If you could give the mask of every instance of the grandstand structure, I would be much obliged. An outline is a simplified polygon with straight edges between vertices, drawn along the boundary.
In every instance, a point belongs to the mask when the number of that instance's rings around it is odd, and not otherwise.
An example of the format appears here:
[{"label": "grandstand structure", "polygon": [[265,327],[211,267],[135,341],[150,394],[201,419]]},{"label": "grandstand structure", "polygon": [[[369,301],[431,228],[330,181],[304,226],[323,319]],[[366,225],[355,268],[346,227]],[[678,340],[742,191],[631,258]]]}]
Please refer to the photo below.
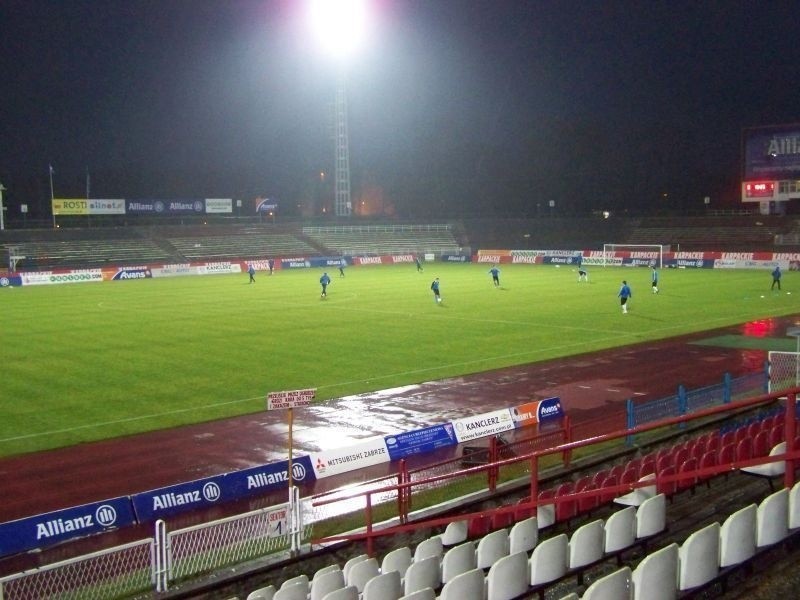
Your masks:
[{"label": "grandstand structure", "polygon": [[431,224],[389,222],[337,225],[308,225],[302,222],[281,224],[247,223],[232,225],[176,225],[62,229],[10,230],[0,231],[0,245],[5,266],[12,256],[23,257],[15,262],[16,270],[44,270],[58,268],[92,268],[116,265],[258,258],[410,254],[417,255],[469,254],[478,249],[601,249],[608,240],[632,245],[661,244],[673,250],[737,251],[770,250],[791,252],[800,250],[800,221],[784,217],[755,215],[693,217],[603,218],[471,219],[455,222]]}]

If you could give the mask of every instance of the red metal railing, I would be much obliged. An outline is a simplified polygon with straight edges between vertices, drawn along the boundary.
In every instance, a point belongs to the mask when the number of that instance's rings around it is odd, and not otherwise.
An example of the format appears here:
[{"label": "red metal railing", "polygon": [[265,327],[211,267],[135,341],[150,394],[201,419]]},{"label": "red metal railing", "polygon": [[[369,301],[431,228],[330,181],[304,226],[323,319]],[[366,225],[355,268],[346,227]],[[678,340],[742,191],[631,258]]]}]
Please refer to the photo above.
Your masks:
[{"label": "red metal railing", "polygon": [[[444,517],[409,523],[408,519],[414,489],[422,490],[445,485],[477,474],[486,473],[487,487],[495,491],[499,468],[529,462],[530,468],[529,502],[506,507],[492,508],[491,515],[504,514],[526,509],[535,510],[538,505],[539,479],[539,458],[561,453],[563,464],[569,464],[569,457],[574,450],[677,424],[772,403],[786,395],[784,427],[784,438],[787,442],[787,452],[780,455],[743,460],[656,478],[650,481],[628,483],[550,498],[541,504],[555,504],[614,493],[624,494],[636,488],[675,482],[689,478],[707,477],[744,467],[782,461],[787,461],[784,477],[784,487],[791,487],[795,480],[795,465],[800,464],[800,450],[794,442],[797,433],[795,403],[799,387],[703,410],[684,416],[669,418],[630,429],[623,429],[575,441],[569,441],[511,458],[499,458],[500,448],[497,438],[491,438],[488,450],[490,459],[488,463],[413,481],[412,472],[407,472],[403,461],[395,484],[331,498],[317,497],[311,502],[314,507],[364,497],[366,524],[364,533],[332,536],[312,541],[319,544],[345,540],[366,540],[368,554],[373,555],[374,538],[446,525],[450,522],[489,517],[490,513],[486,511]],[[374,530],[372,495],[392,493],[397,495],[398,520],[401,525]],[[570,440],[570,428],[568,424],[558,432],[563,439]],[[439,463],[451,465],[461,461],[460,457]],[[536,443],[526,439],[516,444]]]}]

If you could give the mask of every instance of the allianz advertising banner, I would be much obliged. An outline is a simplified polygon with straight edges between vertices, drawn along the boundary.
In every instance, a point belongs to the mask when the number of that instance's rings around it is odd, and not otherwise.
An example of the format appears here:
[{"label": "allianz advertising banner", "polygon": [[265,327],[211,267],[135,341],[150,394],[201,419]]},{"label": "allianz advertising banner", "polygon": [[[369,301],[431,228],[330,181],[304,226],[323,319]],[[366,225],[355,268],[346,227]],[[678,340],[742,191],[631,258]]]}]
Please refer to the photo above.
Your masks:
[{"label": "allianz advertising banner", "polygon": [[168,515],[174,514],[188,510],[203,509],[234,498],[229,495],[223,495],[223,476],[217,476],[161,488],[137,494],[131,497],[137,519],[141,523],[153,521]]},{"label": "allianz advertising banner", "polygon": [[205,213],[205,204],[203,199],[164,200],[162,199],[134,199],[125,201],[126,205],[125,207],[126,213],[134,215],[139,214],[162,215],[166,216],[194,214],[200,215]]},{"label": "allianz advertising banner", "polygon": [[72,539],[132,525],[136,522],[132,506],[129,497],[116,498],[79,506],[0,524],[0,555],[5,556],[37,548],[41,548]]},{"label": "allianz advertising banner", "polygon": [[748,129],[744,131],[744,158],[745,180],[775,180],[800,178],[800,125],[787,125],[772,127]]},{"label": "allianz advertising banner", "polygon": [[[225,497],[242,497],[254,494],[267,492],[283,488],[288,488],[288,461],[280,461],[280,462],[251,468],[226,474],[223,481]],[[292,479],[295,486],[313,482],[315,478],[314,473],[309,456],[305,455],[293,458],[292,465]]]}]

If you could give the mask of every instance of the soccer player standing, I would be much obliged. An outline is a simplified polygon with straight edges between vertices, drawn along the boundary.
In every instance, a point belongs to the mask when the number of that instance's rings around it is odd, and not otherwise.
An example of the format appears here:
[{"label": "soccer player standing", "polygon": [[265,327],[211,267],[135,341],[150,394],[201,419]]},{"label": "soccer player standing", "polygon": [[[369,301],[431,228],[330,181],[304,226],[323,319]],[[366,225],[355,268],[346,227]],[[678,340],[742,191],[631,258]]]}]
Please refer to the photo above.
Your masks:
[{"label": "soccer player standing", "polygon": [[627,281],[623,280],[618,296],[620,299],[620,304],[622,308],[622,313],[627,315],[627,305],[628,299],[632,297],[632,292],[630,287],[628,286]]},{"label": "soccer player standing", "polygon": [[655,295],[659,293],[658,284],[659,275],[657,270],[653,265],[651,276],[652,287],[652,291]]},{"label": "soccer player standing", "polygon": [[319,281],[322,287],[321,296],[322,298],[326,298],[327,294],[326,290],[331,281],[330,277],[328,275],[325,271]]},{"label": "soccer player standing", "polygon": [[771,288],[773,291],[777,283],[778,290],[781,290],[781,278],[782,274],[779,266],[776,266],[775,270],[772,273],[772,277],[773,279]]},{"label": "soccer player standing", "polygon": [[499,279],[499,275],[500,271],[496,264],[489,271],[490,275],[491,274],[494,286],[497,287],[500,285]]}]

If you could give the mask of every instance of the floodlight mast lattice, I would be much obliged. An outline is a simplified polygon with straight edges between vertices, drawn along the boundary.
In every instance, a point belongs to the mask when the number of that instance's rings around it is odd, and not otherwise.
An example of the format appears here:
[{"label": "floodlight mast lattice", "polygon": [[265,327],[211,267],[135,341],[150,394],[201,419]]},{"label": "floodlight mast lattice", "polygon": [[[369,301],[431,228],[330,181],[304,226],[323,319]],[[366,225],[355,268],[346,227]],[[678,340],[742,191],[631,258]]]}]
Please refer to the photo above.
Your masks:
[{"label": "floodlight mast lattice", "polygon": [[336,217],[349,217],[352,213],[352,203],[350,183],[350,162],[345,69],[347,63],[357,50],[365,35],[367,18],[367,0],[312,0],[309,5],[311,22],[322,49],[335,62],[338,78],[334,104],[335,120],[334,176],[335,212]]}]

